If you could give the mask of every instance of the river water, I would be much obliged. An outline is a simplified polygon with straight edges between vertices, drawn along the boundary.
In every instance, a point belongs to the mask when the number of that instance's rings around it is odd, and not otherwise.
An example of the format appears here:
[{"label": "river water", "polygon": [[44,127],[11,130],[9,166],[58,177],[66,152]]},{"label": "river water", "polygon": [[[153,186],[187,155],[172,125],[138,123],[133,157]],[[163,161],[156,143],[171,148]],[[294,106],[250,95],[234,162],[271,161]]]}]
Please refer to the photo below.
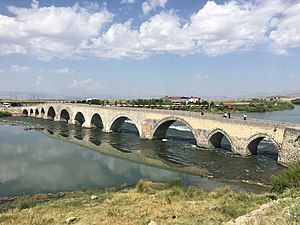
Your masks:
[{"label": "river water", "polygon": [[[270,176],[284,168],[276,163],[277,151],[275,147],[266,140],[261,141],[257,155],[245,158],[232,155],[230,151],[222,149],[204,149],[198,148],[192,134],[185,125],[176,122],[169,128],[166,138],[162,140],[140,140],[135,127],[130,121],[126,121],[122,127],[122,133],[103,133],[99,128],[87,129],[61,122],[23,117],[14,117],[0,119],[0,196],[15,196],[27,194],[64,191],[80,189],[102,188],[124,184],[135,185],[141,178],[156,181],[166,181],[176,178],[182,178],[185,184],[198,186],[209,191],[219,187],[227,186],[234,190],[243,190],[255,192],[260,192],[267,189],[261,185],[253,185],[258,183],[268,185],[270,181]],[[248,118],[280,120],[295,123],[300,123],[300,107],[296,106],[295,110],[258,114],[259,113],[248,114]],[[44,129],[38,130],[25,130],[26,126],[37,126]],[[226,147],[226,139],[222,145]]]}]

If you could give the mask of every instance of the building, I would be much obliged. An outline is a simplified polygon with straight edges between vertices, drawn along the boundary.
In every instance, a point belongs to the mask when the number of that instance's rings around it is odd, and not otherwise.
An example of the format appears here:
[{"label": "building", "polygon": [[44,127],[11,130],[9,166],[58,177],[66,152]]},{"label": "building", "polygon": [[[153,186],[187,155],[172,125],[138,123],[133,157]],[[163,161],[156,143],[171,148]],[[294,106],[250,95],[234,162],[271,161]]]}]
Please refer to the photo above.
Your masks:
[{"label": "building", "polygon": [[189,103],[193,103],[202,102],[202,99],[201,98],[192,96],[192,98],[191,96],[188,100]]},{"label": "building", "polygon": [[190,103],[194,103],[201,102],[202,100],[201,98],[193,96],[192,97],[180,96],[167,96],[169,95],[166,96],[161,98],[162,100],[171,101],[175,103],[183,103],[187,104]]}]

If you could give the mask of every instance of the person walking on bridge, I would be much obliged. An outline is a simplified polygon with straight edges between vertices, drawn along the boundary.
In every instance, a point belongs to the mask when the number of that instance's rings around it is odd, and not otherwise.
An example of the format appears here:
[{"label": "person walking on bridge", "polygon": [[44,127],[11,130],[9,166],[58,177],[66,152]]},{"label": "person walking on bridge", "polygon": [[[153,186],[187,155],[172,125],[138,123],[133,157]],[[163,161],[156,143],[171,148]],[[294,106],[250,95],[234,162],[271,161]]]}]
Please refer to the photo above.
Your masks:
[{"label": "person walking on bridge", "polygon": [[248,119],[247,118],[246,112],[244,115],[244,120]]}]

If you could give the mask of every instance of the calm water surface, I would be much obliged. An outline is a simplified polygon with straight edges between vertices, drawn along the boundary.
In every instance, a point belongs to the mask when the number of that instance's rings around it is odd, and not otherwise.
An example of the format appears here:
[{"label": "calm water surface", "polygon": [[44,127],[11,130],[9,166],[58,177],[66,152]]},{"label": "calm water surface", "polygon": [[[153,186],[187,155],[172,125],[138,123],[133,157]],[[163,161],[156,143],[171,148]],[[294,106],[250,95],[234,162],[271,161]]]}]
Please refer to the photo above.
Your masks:
[{"label": "calm water surface", "polygon": [[[78,126],[45,120],[21,117],[1,119],[1,121],[7,121],[0,126],[0,196],[5,196],[53,192],[80,189],[95,188],[102,188],[119,185],[125,183],[134,184],[141,179],[147,179],[157,181],[165,181],[180,177],[188,185],[199,186],[207,190],[212,190],[218,187],[228,186],[235,190],[244,190],[258,192],[265,190],[263,187],[249,184],[244,182],[268,184],[270,175],[282,169],[276,162],[277,152],[273,145],[267,141],[263,140],[259,147],[258,155],[245,158],[238,157],[223,149],[214,149],[206,150],[197,147],[191,132],[183,124],[175,123],[169,128],[166,139],[149,141],[139,139],[135,126],[129,120],[122,126],[122,133],[107,134],[98,129],[84,129]],[[295,110],[261,114],[248,114],[248,118],[255,118],[281,120],[300,124],[300,107],[296,107]],[[23,130],[26,125],[43,127],[43,130]],[[18,124],[13,126],[12,122]],[[226,146],[226,139],[223,144]]]},{"label": "calm water surface", "polygon": [[[295,109],[293,110],[289,110],[273,112],[257,113],[248,113],[247,115],[249,119],[253,118],[255,119],[272,120],[279,121],[283,121],[291,123],[295,123],[300,124],[300,105],[295,105]],[[241,117],[242,119],[243,114],[232,114],[235,116]]]}]

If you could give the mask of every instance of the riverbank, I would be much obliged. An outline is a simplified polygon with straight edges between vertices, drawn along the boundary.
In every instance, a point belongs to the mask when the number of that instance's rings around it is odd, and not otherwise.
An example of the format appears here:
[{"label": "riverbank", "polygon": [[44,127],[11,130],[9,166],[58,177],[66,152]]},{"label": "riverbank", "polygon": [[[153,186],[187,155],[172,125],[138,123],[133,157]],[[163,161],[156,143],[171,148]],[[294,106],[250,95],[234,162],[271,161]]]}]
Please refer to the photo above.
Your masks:
[{"label": "riverbank", "polygon": [[141,108],[175,110],[190,111],[206,113],[222,113],[226,112],[235,113],[252,113],[273,112],[277,111],[290,110],[294,109],[294,105],[292,104],[290,99],[281,100],[276,98],[260,99],[256,99],[240,100],[239,99],[223,100],[217,100],[209,102],[205,100],[194,102],[185,101],[181,100],[176,101],[157,99],[142,99],[123,101],[93,100],[88,100],[72,101],[69,103],[76,103],[93,105],[112,106],[120,107]]},{"label": "riverbank", "polygon": [[[155,183],[148,181],[140,181],[136,187],[132,188],[125,185],[119,188],[110,188],[103,190],[96,190],[76,191],[58,194],[52,198],[45,198],[45,201],[39,201],[42,195],[36,195],[29,197],[24,197],[17,198],[13,201],[0,205],[0,224],[59,224],[66,223],[69,218],[69,223],[80,224],[197,224],[221,224],[225,222],[232,221],[228,224],[235,224],[234,220],[241,216],[259,208],[263,208],[257,216],[255,213],[255,221],[260,220],[265,221],[264,224],[280,224],[296,224],[299,222],[300,202],[300,189],[293,189],[281,195],[277,195],[269,193],[258,194],[243,192],[234,192],[226,188],[216,190],[212,192],[206,192],[198,188],[183,186],[180,180],[174,180],[167,183]],[[246,221],[240,218],[236,221]],[[246,219],[250,221],[253,216]],[[268,204],[261,207],[261,204]]]}]

